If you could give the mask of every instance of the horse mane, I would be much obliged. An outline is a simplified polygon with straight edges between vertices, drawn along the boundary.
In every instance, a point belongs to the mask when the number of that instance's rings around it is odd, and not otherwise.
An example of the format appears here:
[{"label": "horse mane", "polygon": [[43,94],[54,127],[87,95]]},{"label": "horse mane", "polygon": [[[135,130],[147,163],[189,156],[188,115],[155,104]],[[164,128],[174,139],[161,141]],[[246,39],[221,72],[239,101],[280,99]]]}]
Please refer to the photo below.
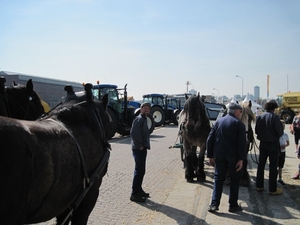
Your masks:
[{"label": "horse mane", "polygon": [[[195,139],[199,138],[199,136],[204,130],[206,134],[209,127],[209,131],[210,129],[210,124],[209,119],[206,113],[205,107],[202,101],[201,100],[199,93],[198,95],[194,95],[187,99],[184,106],[183,110],[181,113],[179,123],[181,125],[186,126],[186,127],[188,131],[188,135],[193,139]],[[181,129],[180,126],[179,129]]]},{"label": "horse mane", "polygon": [[241,120],[244,124],[246,128],[246,131],[248,131],[248,130],[249,122],[251,126],[251,122],[255,121],[256,119],[255,114],[252,112],[251,107],[252,104],[250,100],[249,102],[247,102],[241,103],[241,105],[243,109],[241,117]]}]

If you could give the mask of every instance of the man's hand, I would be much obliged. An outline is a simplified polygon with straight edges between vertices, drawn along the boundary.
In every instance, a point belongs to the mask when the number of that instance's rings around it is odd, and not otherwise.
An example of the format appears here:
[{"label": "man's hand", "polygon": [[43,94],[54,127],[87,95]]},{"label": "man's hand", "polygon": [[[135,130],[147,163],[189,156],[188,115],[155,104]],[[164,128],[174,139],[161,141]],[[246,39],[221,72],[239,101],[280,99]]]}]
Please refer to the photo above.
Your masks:
[{"label": "man's hand", "polygon": [[209,158],[209,164],[214,167],[215,166],[215,162],[214,158]]},{"label": "man's hand", "polygon": [[239,160],[236,165],[236,172],[237,172],[242,169],[243,165],[243,160]]}]

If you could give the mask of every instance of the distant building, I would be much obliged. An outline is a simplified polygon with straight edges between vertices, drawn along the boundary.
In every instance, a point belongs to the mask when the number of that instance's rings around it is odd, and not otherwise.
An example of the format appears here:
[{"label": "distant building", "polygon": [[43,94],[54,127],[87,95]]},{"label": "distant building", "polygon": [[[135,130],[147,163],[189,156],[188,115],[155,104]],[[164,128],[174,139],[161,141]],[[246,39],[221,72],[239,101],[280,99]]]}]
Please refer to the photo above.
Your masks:
[{"label": "distant building", "polygon": [[259,100],[260,96],[260,87],[259,86],[255,86],[254,89],[254,95],[253,100],[255,101]]},{"label": "distant building", "polygon": [[72,85],[75,92],[79,91],[83,91],[84,89],[81,83],[69,81],[54,79],[35,76],[29,75],[13,72],[4,71],[0,71],[0,76],[1,76],[5,77],[6,81],[5,85],[7,86],[11,86],[14,82],[18,84],[26,85],[27,81],[32,78],[34,89],[43,100],[52,108],[54,107],[61,102],[62,97],[66,97],[66,92],[63,88],[67,85]]}]

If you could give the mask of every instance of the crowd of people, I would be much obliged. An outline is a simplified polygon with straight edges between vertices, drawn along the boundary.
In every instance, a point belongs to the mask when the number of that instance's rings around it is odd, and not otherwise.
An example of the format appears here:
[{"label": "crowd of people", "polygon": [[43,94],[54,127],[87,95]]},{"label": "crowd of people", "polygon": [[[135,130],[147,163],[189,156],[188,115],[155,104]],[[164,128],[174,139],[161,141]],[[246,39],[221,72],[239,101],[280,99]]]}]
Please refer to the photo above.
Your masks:
[{"label": "crowd of people", "polygon": [[[223,190],[223,186],[227,172],[227,170],[230,177],[229,212],[237,212],[243,209],[238,203],[238,197],[241,174],[241,170],[243,166],[243,161],[247,156],[248,149],[246,149],[247,143],[245,124],[241,121],[241,117],[243,108],[237,103],[230,103],[228,107],[228,111],[227,115],[217,120],[211,130],[206,143],[207,151],[207,155],[210,165],[214,167],[214,183],[212,197],[208,210],[210,212],[218,211]],[[264,173],[267,160],[269,160],[269,173],[268,190],[270,195],[280,195],[284,191],[276,186],[278,181],[282,185],[286,185],[282,178],[282,171],[285,163],[286,149],[290,144],[289,136],[285,131],[285,121],[279,119],[279,116],[275,114],[275,110],[278,106],[275,100],[270,100],[265,103],[264,107],[265,111],[263,113],[258,109],[256,113],[255,132],[256,136],[259,141],[259,158],[256,176],[256,189],[259,193],[264,191]],[[131,131],[131,137],[132,151],[135,163],[135,166],[130,201],[143,202],[150,196],[142,189],[143,178],[145,174],[145,170],[147,151],[150,147],[149,135],[146,122],[146,117],[150,112],[151,105],[148,103],[141,104],[141,114],[134,120]],[[300,136],[300,112],[294,118],[289,131],[294,135],[294,139],[297,156],[300,160],[299,142]],[[300,176],[300,163],[297,172],[293,178],[298,180]]]}]

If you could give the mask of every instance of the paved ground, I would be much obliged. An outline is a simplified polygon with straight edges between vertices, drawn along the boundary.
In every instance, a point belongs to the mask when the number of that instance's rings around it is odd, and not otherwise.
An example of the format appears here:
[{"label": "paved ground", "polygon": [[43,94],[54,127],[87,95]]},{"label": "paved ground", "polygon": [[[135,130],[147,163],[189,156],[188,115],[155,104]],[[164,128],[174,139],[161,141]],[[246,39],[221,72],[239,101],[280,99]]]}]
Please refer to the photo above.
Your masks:
[{"label": "paved ground", "polygon": [[[131,154],[129,139],[125,138],[116,139],[112,140],[113,151],[111,153],[108,175],[104,179],[103,183],[100,188],[100,196],[96,205],[90,217],[88,224],[94,225],[99,224],[116,225],[123,224],[129,225],[132,224],[142,225],[149,224],[177,224],[181,225],[212,224],[273,224],[299,224],[300,215],[299,212],[299,204],[300,180],[292,180],[291,178],[294,174],[300,161],[296,158],[294,151],[294,145],[293,136],[290,134],[291,145],[287,150],[287,155],[283,178],[287,185],[283,187],[284,191],[283,195],[279,196],[270,196],[268,192],[268,169],[266,166],[265,181],[265,191],[262,193],[256,193],[254,180],[256,171],[256,165],[250,158],[255,158],[254,149],[249,155],[249,170],[252,182],[251,187],[240,187],[240,203],[244,210],[242,212],[234,214],[228,212],[228,187],[224,186],[223,194],[219,212],[214,214],[207,212],[207,208],[210,202],[212,192],[213,180],[213,168],[206,164],[205,168],[207,176],[207,182],[203,183],[187,183],[184,178],[184,173],[180,158],[179,149],[169,149],[169,146],[174,144],[177,133],[176,127],[171,126],[155,130],[151,137],[151,142],[152,150],[148,151],[147,166],[147,173],[145,177],[144,187],[145,191],[149,191],[151,196],[145,203],[137,204],[129,200],[131,186],[133,166],[133,160]],[[56,224],[54,220],[39,224],[48,225]],[[277,187],[282,187],[279,183]]]}]

